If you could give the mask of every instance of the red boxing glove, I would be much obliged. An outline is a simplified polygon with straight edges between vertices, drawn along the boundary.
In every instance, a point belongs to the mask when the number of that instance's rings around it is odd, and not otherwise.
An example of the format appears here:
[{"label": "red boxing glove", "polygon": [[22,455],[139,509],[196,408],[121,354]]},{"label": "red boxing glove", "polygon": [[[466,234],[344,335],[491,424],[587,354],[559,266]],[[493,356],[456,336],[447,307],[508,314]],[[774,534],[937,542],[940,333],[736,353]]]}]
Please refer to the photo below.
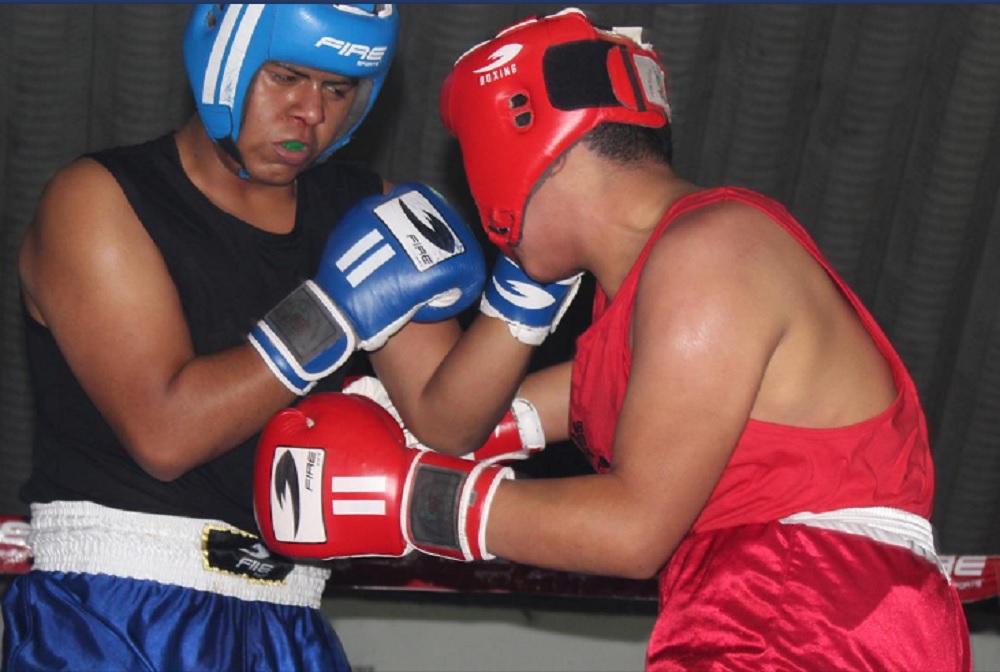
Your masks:
[{"label": "red boxing glove", "polygon": [[[254,504],[258,526],[265,543],[276,552],[299,558],[323,558],[360,555],[402,556],[410,550],[400,527],[400,497],[409,469],[402,434],[394,420],[372,401],[357,397],[322,392],[305,398],[297,407],[285,409],[273,416],[262,432],[255,459]],[[348,456],[358,458],[351,464],[345,463]]]},{"label": "red boxing glove", "polygon": [[466,561],[492,559],[484,544],[490,503],[501,480],[514,477],[512,470],[405,447],[401,429],[391,416],[371,399],[349,394],[321,393],[305,398],[297,407],[281,411],[272,418],[263,431],[255,460],[254,507],[262,538],[273,551],[295,558],[325,559],[362,556],[402,556],[415,549],[431,554]]},{"label": "red boxing glove", "polygon": [[545,448],[545,435],[537,411],[531,402],[523,398],[514,398],[511,407],[482,446],[466,457],[478,461],[503,462],[515,459],[525,459]]},{"label": "red boxing glove", "polygon": [[[473,452],[462,456],[463,459],[493,463],[524,459],[544,449],[546,444],[543,427],[535,407],[526,398],[515,398],[511,407],[482,446]],[[404,434],[407,446],[423,450],[434,450],[420,442],[404,425],[400,416],[384,387],[376,377],[367,376],[348,379],[344,388],[345,393],[362,395],[376,402],[389,412],[399,425]]]}]

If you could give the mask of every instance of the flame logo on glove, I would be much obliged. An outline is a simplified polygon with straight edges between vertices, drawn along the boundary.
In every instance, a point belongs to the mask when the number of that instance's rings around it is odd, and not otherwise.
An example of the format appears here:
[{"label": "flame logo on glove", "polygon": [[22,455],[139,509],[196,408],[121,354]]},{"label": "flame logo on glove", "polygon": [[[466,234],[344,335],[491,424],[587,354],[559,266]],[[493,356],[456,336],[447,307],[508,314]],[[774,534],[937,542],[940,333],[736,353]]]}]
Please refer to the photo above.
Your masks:
[{"label": "flame logo on glove", "polygon": [[543,289],[527,282],[512,280],[507,281],[511,289],[504,287],[498,279],[494,276],[493,283],[498,294],[513,305],[526,310],[542,310],[552,306],[555,302],[553,296]]},{"label": "flame logo on glove", "polygon": [[423,214],[426,216],[427,222],[424,221],[409,208],[404,200],[400,199],[400,205],[405,215],[415,228],[421,232],[427,240],[440,249],[450,253],[455,251],[455,239],[448,225],[432,210],[423,210]]},{"label": "flame logo on glove", "polygon": [[275,468],[273,483],[274,497],[283,511],[289,511],[285,499],[289,500],[293,525],[294,534],[298,534],[300,519],[300,500],[298,471],[295,460],[291,452],[286,452],[279,460]]}]

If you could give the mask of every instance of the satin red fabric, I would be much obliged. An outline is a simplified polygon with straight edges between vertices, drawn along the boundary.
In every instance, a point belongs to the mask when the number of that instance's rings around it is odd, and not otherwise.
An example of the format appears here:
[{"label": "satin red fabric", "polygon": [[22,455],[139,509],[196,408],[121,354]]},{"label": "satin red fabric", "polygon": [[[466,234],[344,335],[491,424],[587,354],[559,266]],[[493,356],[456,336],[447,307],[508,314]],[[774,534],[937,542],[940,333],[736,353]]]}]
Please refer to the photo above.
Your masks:
[{"label": "satin red fabric", "polygon": [[647,668],[648,672],[747,671],[955,672],[972,670],[970,641],[962,607],[956,592],[937,568],[907,549],[873,541],[866,537],[800,525],[773,523],[747,525],[691,535],[680,545],[660,579],[660,612],[648,647]]}]

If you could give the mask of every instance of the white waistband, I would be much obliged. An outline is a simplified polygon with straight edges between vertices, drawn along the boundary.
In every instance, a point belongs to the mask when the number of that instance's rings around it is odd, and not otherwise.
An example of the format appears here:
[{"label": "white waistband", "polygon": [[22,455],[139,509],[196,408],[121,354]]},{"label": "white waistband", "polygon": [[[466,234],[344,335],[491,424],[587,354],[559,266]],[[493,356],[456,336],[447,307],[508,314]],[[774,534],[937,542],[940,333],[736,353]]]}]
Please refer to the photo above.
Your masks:
[{"label": "white waistband", "polygon": [[905,548],[936,565],[950,581],[950,575],[945,569],[936,553],[932,529],[929,521],[912,513],[888,507],[869,507],[865,508],[847,508],[820,513],[802,512],[780,519],[781,524],[801,524],[809,526],[865,536],[876,541]]},{"label": "white waistband", "polygon": [[209,567],[203,541],[209,530],[223,530],[248,537],[248,546],[253,547],[258,538],[220,521],[133,512],[105,507],[91,502],[55,502],[31,505],[31,529],[28,540],[34,559],[33,569],[44,571],[101,574],[141,580],[148,580],[253,601],[318,608],[330,571],[327,567],[298,564],[282,581],[263,581]]}]

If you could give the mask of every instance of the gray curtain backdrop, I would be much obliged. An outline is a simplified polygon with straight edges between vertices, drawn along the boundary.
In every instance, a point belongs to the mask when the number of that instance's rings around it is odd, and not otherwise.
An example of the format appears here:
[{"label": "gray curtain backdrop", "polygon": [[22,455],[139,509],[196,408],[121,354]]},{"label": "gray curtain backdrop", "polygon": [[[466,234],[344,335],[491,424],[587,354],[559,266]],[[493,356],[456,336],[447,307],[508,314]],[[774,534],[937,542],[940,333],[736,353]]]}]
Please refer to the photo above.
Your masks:
[{"label": "gray curtain backdrop", "polygon": [[[997,205],[1000,90],[1000,5],[751,5],[585,4],[593,18],[610,25],[643,25],[665,61],[674,112],[675,164],[681,174],[703,185],[734,184],[756,189],[785,202],[871,309],[912,371],[927,411],[937,471],[935,522],[944,553],[1000,553],[1000,212]],[[143,140],[177,127],[193,109],[182,65],[180,40],[190,5],[0,5],[0,403],[0,514],[25,513],[16,491],[29,469],[32,413],[22,342],[23,326],[16,274],[16,249],[44,185],[55,169],[84,151]],[[389,179],[428,181],[454,200],[470,219],[475,218],[455,144],[443,131],[437,115],[437,88],[456,57],[503,26],[531,14],[561,9],[563,5],[407,5],[403,5],[401,46],[383,96],[343,158],[369,161]],[[544,357],[565,357],[586,320],[586,305],[561,330]]]}]

